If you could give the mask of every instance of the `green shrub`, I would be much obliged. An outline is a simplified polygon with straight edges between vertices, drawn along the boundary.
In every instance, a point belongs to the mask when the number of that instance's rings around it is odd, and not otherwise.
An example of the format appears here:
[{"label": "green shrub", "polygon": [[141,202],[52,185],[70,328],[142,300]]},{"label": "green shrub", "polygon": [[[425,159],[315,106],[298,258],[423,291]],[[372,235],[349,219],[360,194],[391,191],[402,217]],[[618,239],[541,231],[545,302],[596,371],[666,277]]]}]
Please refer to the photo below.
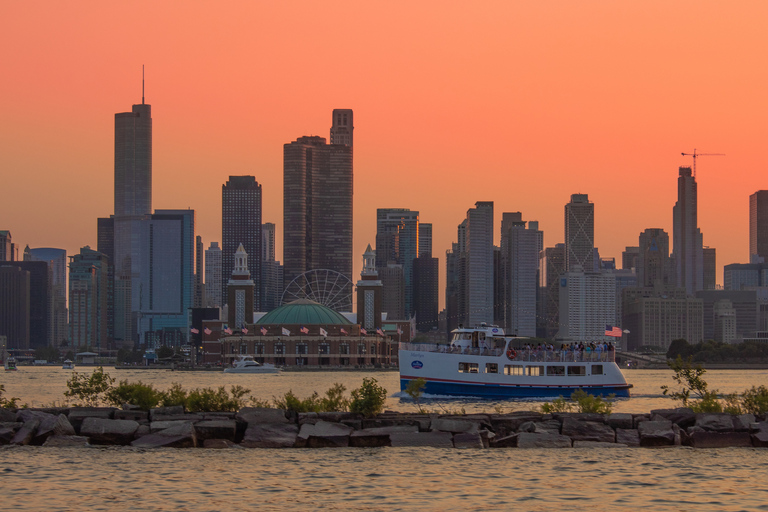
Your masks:
[{"label": "green shrub", "polygon": [[561,396],[549,402],[542,404],[540,408],[542,413],[549,414],[553,413],[557,413],[572,412],[573,408],[573,405],[567,401]]},{"label": "green shrub", "polygon": [[739,415],[744,413],[742,398],[736,393],[726,395],[723,399],[724,404],[722,408],[724,412],[733,415]]},{"label": "green shrub", "polygon": [[0,408],[9,409],[15,409],[19,408],[18,399],[20,398],[16,397],[5,398],[4,393],[5,395],[5,386],[2,384],[0,384]]},{"label": "green shrub", "polygon": [[188,393],[184,406],[186,411],[191,412],[235,412],[245,406],[246,402],[246,396],[251,390],[238,386],[232,386],[229,393],[223,385],[217,389],[209,388],[197,388]]},{"label": "green shrub", "polygon": [[350,399],[343,395],[347,388],[343,384],[335,383],[331,388],[326,391],[326,396],[320,400],[320,410],[327,412],[339,412],[348,411],[350,404]]},{"label": "green shrub", "polygon": [[103,402],[106,394],[116,380],[104,372],[102,367],[98,367],[92,374],[88,375],[74,371],[67,383],[67,391],[63,392],[66,397],[70,398],[74,397],[81,401],[86,406],[96,406]]},{"label": "green shrub", "polygon": [[350,404],[350,411],[356,413],[362,414],[366,417],[371,417],[379,413],[383,410],[387,395],[387,390],[380,386],[375,378],[364,378],[361,387],[352,391],[352,400]]},{"label": "green shrub", "polygon": [[699,365],[693,366],[691,357],[684,361],[679,354],[676,359],[668,361],[668,365],[674,372],[673,379],[681,387],[676,391],[671,391],[667,385],[661,386],[664,395],[668,395],[682,402],[683,407],[693,407],[697,403],[690,400],[702,400],[706,399],[707,403],[703,404],[703,407],[711,407],[712,395],[717,395],[716,390],[711,392],[708,389],[708,384],[702,377],[706,371]]},{"label": "green shrub", "polygon": [[125,403],[137,406],[144,411],[158,406],[163,399],[164,393],[155,389],[151,384],[145,384],[140,381],[135,383],[130,383],[126,380],[119,382],[118,386],[113,387],[106,392],[105,397],[106,401],[112,405],[119,406]]},{"label": "green shrub", "polygon": [[[571,398],[572,401],[576,402],[576,406],[579,413],[587,413],[610,414],[612,410],[612,402],[604,400],[602,395],[597,396],[586,393],[583,389],[578,389],[572,393]],[[607,399],[611,400],[615,399],[615,395],[611,394]]]},{"label": "green shrub", "polygon": [[320,408],[320,400],[317,392],[302,400],[295,395],[291,389],[281,398],[274,397],[273,402],[276,408],[302,413],[309,412],[319,412]]},{"label": "green shrub", "polygon": [[176,406],[185,406],[187,399],[187,392],[183,389],[179,383],[172,383],[171,388],[168,390],[162,393],[161,401],[160,404],[165,407]]},{"label": "green shrub", "polygon": [[752,388],[743,392],[741,396],[742,405],[744,412],[759,415],[768,412],[768,388],[763,385],[757,387],[753,386]]}]

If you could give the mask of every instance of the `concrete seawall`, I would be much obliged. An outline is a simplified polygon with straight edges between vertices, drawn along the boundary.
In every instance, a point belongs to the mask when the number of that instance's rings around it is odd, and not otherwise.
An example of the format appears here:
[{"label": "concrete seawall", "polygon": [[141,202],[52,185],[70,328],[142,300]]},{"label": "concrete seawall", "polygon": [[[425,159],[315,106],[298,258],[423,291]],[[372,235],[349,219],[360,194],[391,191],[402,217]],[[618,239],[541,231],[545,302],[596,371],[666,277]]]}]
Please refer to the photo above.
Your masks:
[{"label": "concrete seawall", "polygon": [[186,413],[181,406],[140,411],[128,406],[124,409],[110,408],[52,408],[12,410],[0,409],[0,445],[84,446],[117,445],[151,448],[167,447],[246,448],[294,448],[410,446],[487,449],[504,448],[655,447],[689,446],[699,448],[742,447],[768,447],[768,423],[765,416],[696,413],[684,408],[656,410],[646,414],[615,413],[610,415],[567,413],[544,414],[532,411],[501,414],[442,415],[387,412],[369,419],[349,412],[299,413],[274,409],[244,408],[237,412]]}]

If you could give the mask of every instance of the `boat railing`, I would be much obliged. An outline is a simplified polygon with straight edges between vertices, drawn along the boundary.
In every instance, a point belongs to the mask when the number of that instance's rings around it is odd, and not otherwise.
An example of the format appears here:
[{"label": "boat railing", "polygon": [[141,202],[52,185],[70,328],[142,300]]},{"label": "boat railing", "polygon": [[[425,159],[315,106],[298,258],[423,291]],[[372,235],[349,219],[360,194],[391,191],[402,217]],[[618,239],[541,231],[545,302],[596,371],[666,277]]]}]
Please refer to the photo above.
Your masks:
[{"label": "boat railing", "polygon": [[[530,349],[521,348],[508,351],[506,355],[510,361],[533,362],[615,362],[615,350],[596,350],[595,351]],[[402,342],[398,345],[400,350],[407,350],[438,353],[489,356],[499,357],[504,353],[502,348],[477,348],[467,347],[463,349],[445,344],[411,343]]]}]

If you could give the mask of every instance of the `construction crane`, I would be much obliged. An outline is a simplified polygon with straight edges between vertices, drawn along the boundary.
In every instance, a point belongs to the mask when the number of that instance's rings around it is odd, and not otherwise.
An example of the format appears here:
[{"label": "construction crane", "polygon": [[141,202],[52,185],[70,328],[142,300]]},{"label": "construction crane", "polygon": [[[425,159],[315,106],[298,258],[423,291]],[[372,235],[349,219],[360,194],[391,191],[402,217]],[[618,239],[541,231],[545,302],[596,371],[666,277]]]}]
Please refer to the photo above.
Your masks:
[{"label": "construction crane", "polygon": [[697,149],[694,149],[693,153],[681,153],[682,156],[693,156],[693,177],[696,178],[696,161],[697,157],[702,156],[725,156],[725,154],[719,153],[697,153]]}]

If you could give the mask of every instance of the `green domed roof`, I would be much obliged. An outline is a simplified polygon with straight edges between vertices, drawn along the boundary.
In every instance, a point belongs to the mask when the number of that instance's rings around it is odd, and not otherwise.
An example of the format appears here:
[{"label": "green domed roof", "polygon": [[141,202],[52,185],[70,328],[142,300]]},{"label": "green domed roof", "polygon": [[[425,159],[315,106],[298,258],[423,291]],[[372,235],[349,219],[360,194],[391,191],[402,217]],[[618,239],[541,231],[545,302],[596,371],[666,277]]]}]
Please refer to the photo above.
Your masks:
[{"label": "green domed roof", "polygon": [[268,313],[255,323],[259,325],[352,325],[352,323],[339,313],[316,302],[306,299],[300,299],[284,305]]}]

